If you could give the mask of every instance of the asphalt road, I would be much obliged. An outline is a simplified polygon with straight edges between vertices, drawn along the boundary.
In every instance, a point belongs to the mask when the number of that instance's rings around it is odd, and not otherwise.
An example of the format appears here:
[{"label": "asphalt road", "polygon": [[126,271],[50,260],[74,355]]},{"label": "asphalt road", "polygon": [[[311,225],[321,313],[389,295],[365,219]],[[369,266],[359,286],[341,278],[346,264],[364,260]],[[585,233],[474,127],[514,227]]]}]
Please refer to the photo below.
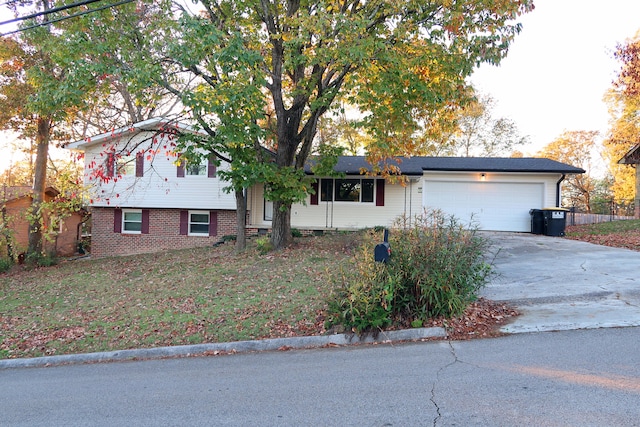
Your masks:
[{"label": "asphalt road", "polygon": [[207,357],[0,370],[0,426],[121,426],[225,426],[533,426],[640,426],[640,328],[614,328],[510,335],[502,338],[459,342],[440,341],[397,345],[372,345]]}]

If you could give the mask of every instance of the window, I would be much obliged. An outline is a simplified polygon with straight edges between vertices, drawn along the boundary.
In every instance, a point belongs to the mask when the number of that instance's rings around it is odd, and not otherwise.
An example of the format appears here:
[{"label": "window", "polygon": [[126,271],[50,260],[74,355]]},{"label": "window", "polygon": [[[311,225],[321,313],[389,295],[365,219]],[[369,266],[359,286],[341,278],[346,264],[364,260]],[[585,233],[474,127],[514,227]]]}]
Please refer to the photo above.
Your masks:
[{"label": "window", "polygon": [[122,209],[122,233],[136,234],[140,234],[142,231],[142,225],[143,219],[142,210],[126,210]]},{"label": "window", "polygon": [[322,179],[320,191],[322,201],[354,202],[369,203],[373,203],[374,199],[374,193],[375,185],[373,179]]},{"label": "window", "polygon": [[216,178],[217,168],[215,159],[212,155],[202,163],[190,163],[187,161],[181,161],[177,162],[177,177],[182,178],[186,176],[199,176],[211,178]]},{"label": "window", "polygon": [[117,159],[116,166],[116,174],[124,176],[133,176],[136,171],[136,157],[129,155],[127,156],[122,156]]},{"label": "window", "polygon": [[333,180],[331,179],[322,179],[321,182],[321,200],[324,201],[333,201]]},{"label": "window", "polygon": [[272,221],[273,219],[273,201],[270,201],[266,199],[264,199],[264,220],[267,221]]},{"label": "window", "polygon": [[210,217],[210,213],[206,211],[189,211],[189,215],[188,232],[189,235],[202,235],[207,236],[209,235]]},{"label": "window", "polygon": [[116,208],[114,211],[114,233],[133,234],[149,234],[149,223],[150,213],[149,209],[124,209]]},{"label": "window", "polygon": [[189,176],[206,176],[207,174],[207,165],[206,163],[204,164],[187,164],[186,167],[186,175]]}]

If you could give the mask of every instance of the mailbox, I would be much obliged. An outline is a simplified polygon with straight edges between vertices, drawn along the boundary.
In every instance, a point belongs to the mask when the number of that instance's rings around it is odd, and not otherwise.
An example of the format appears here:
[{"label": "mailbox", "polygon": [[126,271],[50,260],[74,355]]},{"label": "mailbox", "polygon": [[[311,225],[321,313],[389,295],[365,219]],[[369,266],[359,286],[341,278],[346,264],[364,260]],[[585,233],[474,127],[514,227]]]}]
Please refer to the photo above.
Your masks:
[{"label": "mailbox", "polygon": [[380,262],[384,263],[388,262],[390,255],[391,251],[390,246],[388,242],[383,242],[376,245],[374,251],[374,258],[376,262]]}]

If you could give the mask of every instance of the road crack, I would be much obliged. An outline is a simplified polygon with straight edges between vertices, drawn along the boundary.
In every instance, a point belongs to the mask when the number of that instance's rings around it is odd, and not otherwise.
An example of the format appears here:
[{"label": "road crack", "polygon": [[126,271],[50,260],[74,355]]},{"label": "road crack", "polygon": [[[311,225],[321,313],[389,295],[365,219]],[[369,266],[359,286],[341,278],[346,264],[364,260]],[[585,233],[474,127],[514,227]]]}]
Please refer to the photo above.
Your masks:
[{"label": "road crack", "polygon": [[447,341],[449,346],[453,361],[442,367],[437,371],[436,375],[436,379],[432,385],[430,402],[435,406],[436,412],[436,416],[433,421],[433,427],[437,427],[437,423],[442,416],[440,407],[437,402],[436,395],[436,388],[439,382],[440,374],[447,369],[452,366],[459,362],[455,349],[451,341]]}]

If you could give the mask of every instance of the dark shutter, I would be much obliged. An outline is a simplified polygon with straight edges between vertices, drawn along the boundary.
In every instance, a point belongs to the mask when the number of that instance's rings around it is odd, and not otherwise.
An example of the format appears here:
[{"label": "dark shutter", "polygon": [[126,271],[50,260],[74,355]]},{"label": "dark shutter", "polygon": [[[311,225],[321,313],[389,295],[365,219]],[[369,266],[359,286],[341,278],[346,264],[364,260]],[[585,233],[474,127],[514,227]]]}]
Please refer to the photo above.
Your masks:
[{"label": "dark shutter", "polygon": [[208,178],[215,178],[216,176],[216,166],[215,164],[213,155],[208,158],[208,163],[207,167],[208,169],[207,174]]},{"label": "dark shutter", "polygon": [[113,153],[108,153],[107,157],[106,168],[106,176],[109,177],[114,177],[115,173],[115,154]]},{"label": "dark shutter", "polygon": [[135,176],[138,177],[142,177],[144,172],[144,154],[145,153],[141,152],[136,154],[136,161]]},{"label": "dark shutter", "polygon": [[218,228],[217,213],[216,211],[210,211],[209,216],[210,214],[209,231],[209,236],[216,236],[218,232],[217,229]]},{"label": "dark shutter", "polygon": [[117,208],[115,209],[114,210],[114,233],[121,233],[122,231],[122,210],[118,208]]},{"label": "dark shutter", "polygon": [[189,215],[187,210],[181,210],[180,213],[180,235],[187,235],[188,233],[188,229]]},{"label": "dark shutter", "polygon": [[314,190],[314,194],[311,194],[310,199],[310,204],[313,205],[318,205],[319,197],[319,185],[318,180],[315,180],[311,185],[312,189]]},{"label": "dark shutter", "polygon": [[[177,166],[177,176],[178,178],[182,178],[185,177],[185,167],[184,162],[180,162]],[[178,161],[180,161],[180,155],[178,155]]]},{"label": "dark shutter", "polygon": [[377,179],[376,182],[376,206],[384,206],[385,200],[384,201],[385,195],[385,180],[383,179]]},{"label": "dark shutter", "polygon": [[141,234],[149,234],[149,216],[150,212],[149,209],[143,209],[142,212]]}]

